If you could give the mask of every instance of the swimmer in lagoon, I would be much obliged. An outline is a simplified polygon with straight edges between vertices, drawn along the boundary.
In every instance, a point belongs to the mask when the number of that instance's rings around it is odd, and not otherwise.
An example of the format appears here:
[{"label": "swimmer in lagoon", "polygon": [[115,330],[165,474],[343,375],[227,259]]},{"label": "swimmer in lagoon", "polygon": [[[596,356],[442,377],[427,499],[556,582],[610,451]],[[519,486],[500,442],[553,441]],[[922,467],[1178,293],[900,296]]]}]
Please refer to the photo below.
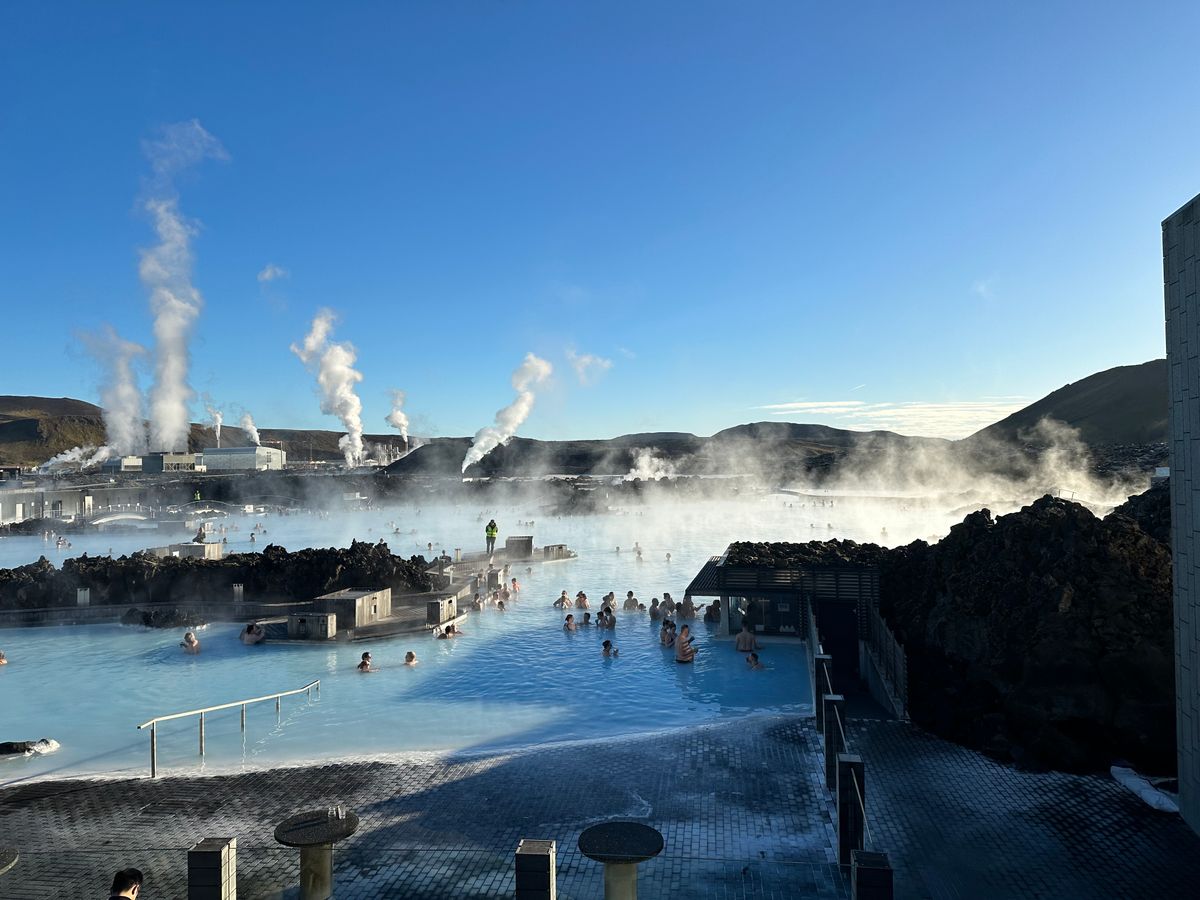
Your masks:
[{"label": "swimmer in lagoon", "polygon": [[602,644],[602,656],[606,658],[614,658],[618,657],[619,653],[618,649],[612,644],[611,640],[605,640]]},{"label": "swimmer in lagoon", "polygon": [[436,639],[440,640],[444,640],[450,637],[441,627],[435,625],[434,631]]},{"label": "swimmer in lagoon", "polygon": [[673,627],[673,623],[669,620],[664,620],[660,630],[660,644],[664,647],[669,647],[673,645],[675,638]]},{"label": "swimmer in lagoon", "polygon": [[565,619],[563,627],[563,630],[569,632],[575,632],[577,628],[572,614],[568,614]]},{"label": "swimmer in lagoon", "polygon": [[566,590],[565,588],[553,604],[554,608],[564,609],[569,607],[571,604]]},{"label": "swimmer in lagoon", "polygon": [[362,652],[360,663],[359,663],[356,668],[358,672],[367,673],[379,671],[372,666],[372,658],[370,652]]},{"label": "swimmer in lagoon", "polygon": [[193,654],[198,654],[200,651],[200,643],[193,632],[189,632],[185,633],[184,638],[179,647],[184,649],[186,653]]},{"label": "swimmer in lagoon", "polygon": [[254,645],[260,643],[265,637],[265,630],[256,622],[252,622],[245,627],[240,636],[240,640],[247,645]]},{"label": "swimmer in lagoon", "polygon": [[752,652],[747,657],[747,661],[748,667],[752,670],[761,670],[766,667],[760,662],[758,654]]},{"label": "swimmer in lagoon", "polygon": [[592,625],[591,615],[590,612],[585,612],[581,623],[581,627],[584,627]]},{"label": "swimmer in lagoon", "polygon": [[416,666],[419,662],[414,651],[408,651],[405,655],[405,660],[404,665],[409,666]]},{"label": "swimmer in lagoon", "polygon": [[498,612],[506,612],[505,602],[502,600],[498,600],[496,604],[496,608]]},{"label": "swimmer in lagoon", "polygon": [[589,603],[586,595],[582,590],[576,594],[575,604],[576,608],[583,609],[589,609]]},{"label": "swimmer in lagoon", "polygon": [[756,636],[750,632],[749,625],[743,621],[741,630],[735,640],[735,648],[737,652],[746,653],[760,649]]},{"label": "swimmer in lagoon", "polygon": [[511,579],[511,586],[510,590],[512,594],[519,593],[521,589],[519,583],[515,577]]},{"label": "swimmer in lagoon", "polygon": [[8,661],[3,651],[0,651],[0,666],[7,665]]},{"label": "swimmer in lagoon", "polygon": [[623,604],[623,610],[636,610],[638,606],[638,602],[632,591],[628,591]]},{"label": "swimmer in lagoon", "polygon": [[677,663],[692,663],[696,654],[698,648],[695,648],[692,643],[694,639],[690,634],[690,630],[689,626],[685,624],[680,628],[679,633],[674,643]]}]

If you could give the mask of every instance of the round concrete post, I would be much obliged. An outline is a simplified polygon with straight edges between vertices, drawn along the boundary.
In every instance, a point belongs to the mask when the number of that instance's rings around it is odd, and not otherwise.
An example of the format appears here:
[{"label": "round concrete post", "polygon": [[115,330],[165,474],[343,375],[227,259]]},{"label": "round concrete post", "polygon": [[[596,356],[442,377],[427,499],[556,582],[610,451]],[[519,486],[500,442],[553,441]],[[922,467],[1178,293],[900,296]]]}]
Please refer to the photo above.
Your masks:
[{"label": "round concrete post", "polygon": [[637,900],[637,863],[621,863],[609,862],[604,865],[605,900]]},{"label": "round concrete post", "polygon": [[332,845],[327,844],[301,848],[300,857],[300,900],[327,900],[332,897],[333,877],[332,858],[333,860]]}]

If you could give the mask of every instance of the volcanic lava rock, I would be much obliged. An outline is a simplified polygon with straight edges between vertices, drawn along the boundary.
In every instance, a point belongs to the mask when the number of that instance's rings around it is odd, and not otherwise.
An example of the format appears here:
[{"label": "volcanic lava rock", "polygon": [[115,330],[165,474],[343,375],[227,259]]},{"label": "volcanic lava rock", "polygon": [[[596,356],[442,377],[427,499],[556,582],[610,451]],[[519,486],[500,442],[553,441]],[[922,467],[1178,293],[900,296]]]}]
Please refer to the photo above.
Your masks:
[{"label": "volcanic lava rock", "polygon": [[175,628],[182,627],[186,628],[197,627],[207,624],[203,617],[192,611],[182,609],[172,606],[157,606],[144,609],[130,608],[121,616],[121,623],[125,625],[138,625],[151,628]]},{"label": "volcanic lava rock", "polygon": [[730,545],[728,564],[793,568],[814,565],[863,564],[880,568],[880,611],[907,651],[909,713],[915,722],[944,737],[1028,766],[1090,772],[1121,757],[1140,769],[1164,773],[1175,771],[1174,655],[1169,536],[1169,497],[1157,487],[1100,520],[1080,504],[1046,496],[1013,514],[996,518],[986,509],[970,514],[935,546],[922,541],[892,549],[847,541]]},{"label": "volcanic lava rock", "polygon": [[120,558],[82,556],[66,560],[58,570],[43,557],[35,563],[9,570],[0,569],[0,609],[74,606],[78,588],[89,588],[91,605],[131,605],[143,608],[165,604],[188,604],[231,599],[233,584],[243,584],[246,598],[266,602],[310,599],[324,593],[351,587],[391,588],[394,593],[421,592],[433,589],[424,558],[416,555],[407,560],[392,554],[386,544],[353,542],[349,548],[307,549],[291,553],[273,544],[258,554],[233,554],[219,561],[172,557],[157,558],[143,552]]}]

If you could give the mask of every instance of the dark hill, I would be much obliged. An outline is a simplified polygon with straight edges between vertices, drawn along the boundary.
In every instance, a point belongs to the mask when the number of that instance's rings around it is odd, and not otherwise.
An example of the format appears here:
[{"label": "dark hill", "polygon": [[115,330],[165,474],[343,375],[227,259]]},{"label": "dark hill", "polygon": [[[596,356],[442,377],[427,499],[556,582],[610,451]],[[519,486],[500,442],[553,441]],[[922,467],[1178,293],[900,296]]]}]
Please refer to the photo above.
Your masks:
[{"label": "dark hill", "polygon": [[971,436],[968,441],[990,438],[1005,441],[1020,440],[1020,435],[1036,426],[1041,419],[1050,418],[1079,429],[1084,442],[1092,447],[1119,444],[1145,444],[1167,441],[1168,377],[1166,359],[1157,359],[1138,365],[1115,367],[1064,386],[1032,404]]}]

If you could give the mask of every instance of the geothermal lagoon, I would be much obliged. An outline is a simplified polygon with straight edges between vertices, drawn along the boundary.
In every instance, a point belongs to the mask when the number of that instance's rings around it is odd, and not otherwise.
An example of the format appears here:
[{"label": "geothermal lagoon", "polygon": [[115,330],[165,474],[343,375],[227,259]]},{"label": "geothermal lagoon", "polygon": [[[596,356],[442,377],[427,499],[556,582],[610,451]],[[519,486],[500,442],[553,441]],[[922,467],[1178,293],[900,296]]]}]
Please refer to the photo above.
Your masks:
[{"label": "geothermal lagoon", "polygon": [[[355,512],[236,515],[222,520],[230,553],[260,550],[273,542],[292,550],[383,539],[400,556],[483,549],[483,523],[494,516],[502,535],[533,534],[536,544],[566,543],[579,557],[515,569],[524,590],[504,614],[490,608],[467,616],[460,639],[440,642],[425,634],[351,643],[241,645],[237,623],[213,623],[198,631],[203,652],[188,657],[177,647],[184,629],[154,630],[116,625],[0,629],[0,646],[14,663],[0,670],[7,739],[54,738],[62,747],[54,754],[5,760],[0,771],[3,783],[62,774],[139,774],[148,768],[148,735],[134,726],[155,716],[296,688],[320,678],[320,695],[285,697],[278,720],[272,702],[250,707],[244,736],[236,708],[208,716],[206,757],[198,757],[195,718],[166,723],[159,730],[159,771],[195,774],[399,753],[480,750],[652,733],[752,715],[809,714],[812,695],[803,643],[767,638],[762,656],[769,669],[751,673],[738,653],[699,619],[694,626],[701,652],[694,667],[677,666],[645,614],[619,612],[616,633],[587,630],[564,635],[561,614],[550,605],[561,590],[587,592],[595,616],[603,593],[633,591],[644,604],[668,591],[678,600],[703,563],[735,540],[848,539],[892,544],[939,536],[961,517],[964,499],[812,493],[762,495],[737,501],[682,503],[612,509],[605,514],[544,518],[534,507],[389,507]],[[55,562],[84,553],[121,555],[181,538],[152,530],[74,534],[62,551],[41,536],[0,538],[0,565],[13,568],[43,555]],[[371,651],[380,672],[363,676],[353,670],[363,649]],[[622,654],[618,660],[601,659],[599,644],[612,637]],[[409,649],[421,660],[415,668],[401,665]]]}]

